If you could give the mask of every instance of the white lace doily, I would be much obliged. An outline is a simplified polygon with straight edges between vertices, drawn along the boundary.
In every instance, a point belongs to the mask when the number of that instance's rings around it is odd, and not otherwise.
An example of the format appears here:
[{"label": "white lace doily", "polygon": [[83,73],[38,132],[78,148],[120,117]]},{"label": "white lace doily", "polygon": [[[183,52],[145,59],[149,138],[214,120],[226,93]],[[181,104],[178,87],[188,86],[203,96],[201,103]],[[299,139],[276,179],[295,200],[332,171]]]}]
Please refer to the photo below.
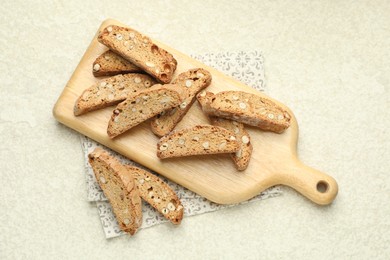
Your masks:
[{"label": "white lace doily", "polygon": [[[229,75],[242,82],[260,91],[265,91],[265,82],[263,60],[261,53],[257,51],[251,52],[239,52],[213,53],[201,55],[193,55],[194,58]],[[103,146],[85,136],[81,136],[81,143],[84,154],[86,178],[88,194],[88,200],[96,203],[106,238],[110,238],[125,234],[120,229],[113,214],[112,209],[102,191],[97,183],[92,170],[88,162],[88,154],[94,150],[98,146],[103,147]],[[184,216],[186,217],[214,211],[225,208],[234,206],[238,204],[228,205],[220,205],[212,202],[177,184],[172,182],[152,171],[147,169],[160,177],[167,182],[169,186],[173,188],[177,194],[184,207]],[[168,222],[164,217],[147,203],[143,202],[143,222],[140,229],[145,228],[158,224]],[[277,186],[268,189],[250,200],[240,203],[241,204],[273,197],[277,196],[281,194],[281,189]],[[123,163],[135,165],[139,167],[146,168],[105,147],[103,148],[108,150],[118,158]]]}]

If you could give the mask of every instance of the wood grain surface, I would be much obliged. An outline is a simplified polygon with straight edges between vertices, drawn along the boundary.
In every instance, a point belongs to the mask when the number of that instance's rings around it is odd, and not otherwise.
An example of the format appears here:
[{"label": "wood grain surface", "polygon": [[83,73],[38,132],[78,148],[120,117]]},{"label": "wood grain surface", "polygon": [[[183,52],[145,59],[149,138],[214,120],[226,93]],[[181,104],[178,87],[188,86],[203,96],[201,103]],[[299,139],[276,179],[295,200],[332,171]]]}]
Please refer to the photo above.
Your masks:
[{"label": "wood grain surface", "polygon": [[[173,181],[217,203],[226,204],[237,203],[249,199],[269,187],[280,184],[290,186],[317,204],[325,205],[331,203],[337,195],[338,186],[335,180],[328,175],[305,165],[299,161],[297,155],[298,125],[295,117],[290,109],[274,99],[270,99],[282,106],[292,115],[291,125],[284,133],[280,134],[265,132],[253,127],[247,127],[254,148],[250,164],[246,170],[242,172],[237,171],[228,155],[197,156],[159,160],[156,155],[156,144],[159,139],[150,131],[150,122],[144,122],[122,135],[112,140],[107,135],[107,125],[114,107],[107,108],[76,117],[73,114],[73,107],[76,100],[83,91],[99,79],[92,75],[92,63],[100,54],[107,50],[105,46],[97,42],[96,34],[59,98],[53,109],[53,114],[58,121],[75,130],[135,161],[159,173]],[[164,44],[153,40],[161,47],[172,53],[179,63],[174,76],[191,68],[201,67],[207,69],[214,77],[208,90],[214,92],[226,90],[240,90],[266,97],[265,95],[215,70]],[[188,113],[175,129],[179,129],[196,125],[209,123],[196,101]],[[105,20],[98,31],[110,24],[123,25],[114,20]]]}]

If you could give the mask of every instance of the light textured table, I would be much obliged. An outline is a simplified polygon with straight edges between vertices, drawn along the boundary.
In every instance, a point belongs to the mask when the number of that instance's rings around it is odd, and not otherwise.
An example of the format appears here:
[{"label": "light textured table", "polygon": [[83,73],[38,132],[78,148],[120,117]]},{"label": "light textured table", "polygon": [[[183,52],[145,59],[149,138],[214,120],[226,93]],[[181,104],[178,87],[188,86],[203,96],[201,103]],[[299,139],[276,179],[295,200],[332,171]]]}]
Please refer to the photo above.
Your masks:
[{"label": "light textured table", "polygon": [[[281,1],[185,1],[117,1],[100,1],[96,4],[91,1],[3,1],[0,19],[0,212],[0,259],[80,259],[87,256],[94,259],[106,259],[111,256],[119,258],[200,259],[314,259],[365,259],[369,258],[384,259],[390,257],[390,176],[389,172],[390,82],[390,3],[386,1],[299,1]],[[179,228],[166,224],[143,230],[134,237],[122,237],[111,240],[105,240],[95,207],[87,203],[82,151],[77,133],[57,123],[52,116],[51,109],[102,20],[110,17],[130,25],[185,53],[191,54],[218,51],[232,51],[262,49],[264,54],[268,94],[290,107],[297,117],[300,128],[299,154],[302,161],[333,176],[339,183],[339,194],[334,203],[326,207],[317,206],[289,188],[284,188],[283,196],[185,219]]]}]

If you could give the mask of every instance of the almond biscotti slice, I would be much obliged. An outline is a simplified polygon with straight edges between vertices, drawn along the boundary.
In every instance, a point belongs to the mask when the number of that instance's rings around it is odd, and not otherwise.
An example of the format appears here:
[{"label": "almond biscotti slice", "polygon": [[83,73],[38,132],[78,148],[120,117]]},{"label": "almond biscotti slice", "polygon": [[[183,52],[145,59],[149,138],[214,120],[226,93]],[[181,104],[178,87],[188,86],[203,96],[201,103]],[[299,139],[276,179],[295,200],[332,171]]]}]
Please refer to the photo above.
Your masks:
[{"label": "almond biscotti slice", "polygon": [[107,152],[100,148],[96,148],[93,152],[89,154],[89,162],[93,170],[98,183],[112,206],[115,215],[120,228],[124,231],[134,235],[142,223],[142,209],[141,198],[133,177],[130,175],[126,174],[127,170],[125,166]]},{"label": "almond biscotti slice", "polygon": [[137,167],[136,166],[126,165],[129,174],[131,174],[134,179],[140,193],[141,198],[147,202],[158,211],[166,218],[176,225],[180,224],[183,217],[184,208],[176,194],[171,188],[168,184],[167,184],[161,179],[155,175],[147,171]]},{"label": "almond biscotti slice", "polygon": [[176,87],[169,84],[163,85],[157,84],[149,89],[142,91],[135,95],[131,96],[124,101],[118,104],[112,115],[108,125],[107,132],[109,137],[113,138],[121,134],[144,121],[155,116],[161,112],[176,106],[180,104],[182,100],[182,94]]},{"label": "almond biscotti slice", "polygon": [[108,76],[112,76],[120,74],[135,73],[139,73],[143,71],[138,67],[133,64],[119,55],[109,50],[102,54],[94,61],[92,69],[94,77]]},{"label": "almond biscotti slice", "polygon": [[209,86],[211,82],[212,78],[211,74],[207,70],[200,68],[195,68],[179,74],[177,78],[172,83],[183,89],[186,93],[186,97],[180,105],[170,110],[165,111],[154,118],[151,122],[151,128],[154,134],[161,137],[167,134],[172,131],[185,115],[188,111],[195,100],[196,94],[203,89]]},{"label": "almond biscotti slice", "polygon": [[114,25],[110,25],[101,32],[98,37],[98,41],[106,46],[113,51],[129,61],[163,83],[170,83],[177,66],[177,62],[173,56],[165,50],[156,45],[150,38],[128,27],[122,27]]},{"label": "almond biscotti slice", "polygon": [[210,117],[211,123],[216,126],[222,127],[234,133],[236,139],[240,145],[240,149],[234,153],[230,154],[231,157],[238,171],[242,171],[246,169],[250,161],[251,155],[252,155],[253,147],[250,141],[250,136],[248,132],[244,129],[244,124],[234,121],[226,119],[215,117]]},{"label": "almond biscotti slice", "polygon": [[291,117],[288,112],[272,101],[254,94],[241,91],[224,91],[216,94],[209,92],[203,92],[198,94],[197,98],[202,107],[203,111],[208,115],[220,117],[237,121],[246,124],[258,127],[263,130],[281,133],[290,126],[290,119]]},{"label": "almond biscotti slice", "polygon": [[116,104],[126,99],[128,95],[133,95],[141,91],[150,87],[156,83],[154,79],[148,75],[140,74],[126,74],[124,75],[118,75],[99,81],[84,91],[76,101],[74,108],[74,115],[78,116],[86,113]]},{"label": "almond biscotti slice", "polygon": [[241,148],[233,133],[221,127],[209,125],[198,125],[193,127],[171,132],[171,133],[161,138],[157,144],[157,156],[162,159],[173,157],[181,157],[195,155],[230,153],[236,152]]}]

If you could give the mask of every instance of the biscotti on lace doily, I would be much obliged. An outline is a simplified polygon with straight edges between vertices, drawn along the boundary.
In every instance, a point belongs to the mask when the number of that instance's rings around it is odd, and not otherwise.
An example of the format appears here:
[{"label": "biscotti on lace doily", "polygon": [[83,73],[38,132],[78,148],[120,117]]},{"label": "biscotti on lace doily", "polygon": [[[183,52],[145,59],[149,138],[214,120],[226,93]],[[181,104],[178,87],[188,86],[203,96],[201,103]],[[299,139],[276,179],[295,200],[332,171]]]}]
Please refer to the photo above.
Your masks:
[{"label": "biscotti on lace doily", "polygon": [[127,171],[126,167],[119,162],[116,158],[112,156],[107,152],[100,148],[96,148],[93,152],[89,154],[89,162],[94,172],[97,181],[112,206],[115,215],[120,228],[124,231],[133,235],[134,235],[142,223],[142,209],[141,198],[139,192],[132,176],[124,173],[128,172]]},{"label": "biscotti on lace doily", "polygon": [[252,155],[253,147],[250,141],[250,137],[249,133],[245,129],[244,124],[234,121],[226,119],[215,117],[210,117],[211,123],[216,126],[222,127],[234,133],[236,139],[240,145],[240,149],[234,153],[230,154],[231,157],[238,171],[242,171],[246,169],[250,161],[251,155]]},{"label": "biscotti on lace doily", "polygon": [[291,117],[288,112],[272,101],[270,100],[251,93],[240,91],[223,91],[216,94],[209,92],[203,92],[197,95],[198,100],[201,104],[203,110],[207,115],[225,118],[233,120],[257,127],[263,130],[281,133],[290,126],[290,121]]},{"label": "biscotti on lace doily", "polygon": [[163,111],[167,110],[180,104],[183,98],[180,90],[170,84],[162,85],[157,84],[149,89],[142,91],[136,95],[131,96],[124,101],[118,104],[114,111],[108,124],[107,132],[109,137],[113,138],[121,134],[144,121],[155,116]]},{"label": "biscotti on lace doily", "polygon": [[93,63],[92,69],[94,77],[108,76],[112,76],[120,74],[134,73],[138,73],[143,71],[141,69],[119,55],[109,50],[99,56]]},{"label": "biscotti on lace doily", "polygon": [[158,211],[166,218],[172,222],[172,223],[177,225],[181,223],[183,216],[184,208],[176,194],[164,181],[155,175],[147,171],[137,167],[136,166],[126,165],[129,174],[131,174],[134,178],[142,199],[143,199],[147,202]]},{"label": "biscotti on lace doily", "polygon": [[151,122],[151,128],[153,132],[160,137],[165,135],[172,131],[185,115],[188,111],[194,102],[196,94],[203,89],[209,86],[211,82],[212,78],[211,74],[207,70],[200,68],[194,68],[196,69],[191,69],[178,75],[178,77],[171,83],[176,85],[180,88],[185,92],[186,97],[179,106],[175,107],[156,116]]},{"label": "biscotti on lace doily", "polygon": [[177,62],[173,55],[158,46],[148,37],[143,35],[137,31],[127,27],[122,27],[114,25],[110,25],[101,32],[98,37],[98,41],[106,46],[113,51],[154,77],[159,81],[163,83],[170,83],[177,66]]},{"label": "biscotti on lace doily", "polygon": [[74,115],[78,116],[94,110],[96,110],[116,104],[126,99],[130,95],[136,94],[142,90],[149,88],[157,82],[154,79],[148,75],[134,73],[134,74],[117,75],[112,77],[101,80],[85,90],[75,102],[74,111]]},{"label": "biscotti on lace doily", "polygon": [[175,131],[161,138],[157,144],[157,156],[162,159],[173,157],[181,157],[195,155],[215,154],[226,153],[232,153],[238,151],[240,147],[233,133],[221,127],[208,125],[198,125],[193,127]]}]

